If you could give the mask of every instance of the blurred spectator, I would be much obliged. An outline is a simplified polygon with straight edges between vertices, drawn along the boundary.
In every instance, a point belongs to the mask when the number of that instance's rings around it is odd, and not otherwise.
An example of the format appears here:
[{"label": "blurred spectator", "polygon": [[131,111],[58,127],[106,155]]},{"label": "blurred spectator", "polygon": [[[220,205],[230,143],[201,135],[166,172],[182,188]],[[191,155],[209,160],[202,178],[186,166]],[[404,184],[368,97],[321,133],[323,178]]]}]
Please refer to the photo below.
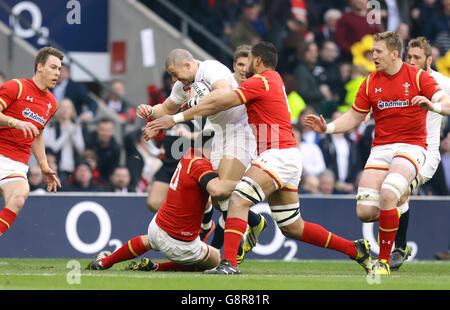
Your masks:
[{"label": "blurred spectator", "polygon": [[318,194],[319,192],[319,180],[318,176],[305,174],[302,178],[301,185],[300,183],[299,190],[299,194]]},{"label": "blurred spectator", "polygon": [[29,166],[28,175],[28,181],[30,188],[30,193],[35,193],[42,194],[46,192],[46,184],[43,178],[40,167],[37,165],[31,165]]},{"label": "blurred spectator", "polygon": [[244,4],[242,10],[242,14],[234,25],[230,37],[230,46],[235,50],[237,46],[244,44],[248,44],[253,45],[264,39],[268,30],[268,24],[265,17],[261,13],[261,7],[258,0],[244,0]]},{"label": "blurred spectator", "polygon": [[354,43],[360,41],[366,34],[374,34],[380,30],[380,26],[374,23],[369,24],[367,20],[367,15],[368,11],[367,0],[349,0],[350,12],[345,12],[339,20],[337,24],[336,33],[336,42],[341,50],[343,60],[347,61],[352,60],[351,47]]},{"label": "blurred spectator", "polygon": [[313,175],[317,176],[326,169],[324,158],[321,150],[319,146],[315,143],[302,140],[301,136],[301,132],[294,126],[294,134],[298,143],[298,147],[302,155],[303,171],[304,169],[305,174],[309,175]]},{"label": "blurred spectator", "polygon": [[436,64],[436,60],[440,58],[441,54],[439,48],[433,45],[431,47],[432,52],[431,57],[432,55],[432,59],[431,68],[436,71],[437,71]]},{"label": "blurred spectator", "polygon": [[96,154],[93,150],[87,149],[86,148],[80,156],[80,160],[86,160],[89,164],[91,168],[92,176],[92,180],[94,185],[101,187],[105,186],[108,183],[102,178],[98,169],[98,159]]},{"label": "blurred spectator", "polygon": [[340,194],[340,192],[336,189],[335,184],[335,176],[332,170],[327,169],[320,173],[318,177],[319,179],[319,193],[325,195]]},{"label": "blurred spectator", "polygon": [[359,66],[351,65],[351,71],[350,80],[345,85],[345,90],[346,92],[343,104],[338,107],[338,110],[343,113],[347,112],[352,106],[356,97],[358,91],[361,85],[366,78],[368,74],[367,70],[363,66]]},{"label": "blurred spectator", "polygon": [[130,172],[127,167],[123,166],[117,166],[113,171],[113,172],[110,177],[110,181],[108,185],[104,188],[105,190],[106,191],[120,193],[124,193],[135,192],[135,188],[131,185],[131,177]]},{"label": "blurred spectator", "polygon": [[310,106],[307,105],[301,112],[299,116],[298,121],[296,125],[301,134],[301,139],[304,141],[311,143],[318,143],[320,138],[319,139],[319,134],[313,130],[309,127],[304,125],[304,119],[307,115],[311,114],[318,115],[318,114],[315,110],[315,109]]},{"label": "blurred spectator", "polygon": [[161,103],[170,95],[172,88],[173,83],[171,75],[166,71],[163,72],[162,81],[162,85],[159,89],[158,86],[154,84],[149,85],[147,91],[148,89],[149,101],[149,105],[153,106],[157,104]]},{"label": "blurred spectator", "polygon": [[442,138],[440,148],[441,154],[441,161],[443,168],[444,173],[447,192],[450,193],[450,129],[449,131],[448,129],[444,131],[443,140]]},{"label": "blurred spectator", "polygon": [[53,150],[48,147],[45,148],[45,149],[47,160],[49,164],[49,166],[53,171],[57,171],[59,175],[59,168],[57,159],[56,155],[53,151]]},{"label": "blurred spectator", "polygon": [[[298,58],[299,62],[293,72],[297,82],[297,90],[299,94],[305,101],[307,105],[313,107],[320,114],[322,110],[322,104],[326,98],[321,88],[320,81],[315,76],[317,67],[318,55],[318,49],[317,44],[310,42],[305,42],[299,52]],[[331,95],[330,93],[326,93],[327,97]]]},{"label": "blurred spectator", "polygon": [[115,128],[114,122],[109,119],[105,118],[100,120],[95,131],[89,133],[86,139],[86,148],[93,150],[97,154],[98,160],[98,169],[103,180],[108,180],[114,168],[118,166],[120,158],[121,149],[114,136]]},{"label": "blurred spectator", "polygon": [[135,187],[139,185],[138,191],[146,193],[148,184],[152,181],[153,176],[157,170],[161,165],[161,159],[157,158],[162,154],[160,148],[155,145],[155,141],[151,140],[147,141],[144,140],[141,129],[131,132],[125,136],[126,167],[129,169],[131,176],[131,186]]},{"label": "blurred spectator", "polygon": [[283,80],[285,85],[285,89],[289,105],[289,109],[291,114],[291,123],[296,124],[299,116],[301,112],[306,106],[306,104],[302,97],[299,95],[296,89],[297,87],[297,82],[293,74],[287,73],[283,75]]},{"label": "blurred spectator", "polygon": [[62,190],[68,192],[94,192],[103,191],[102,187],[98,186],[93,183],[92,172],[91,168],[89,164],[86,160],[81,160],[76,166],[74,170],[72,175],[64,182],[62,186]]},{"label": "blurred spectator", "polygon": [[88,123],[93,119],[97,109],[97,103],[92,99],[88,95],[86,87],[83,83],[75,82],[70,78],[70,70],[69,65],[63,63],[60,71],[60,75],[58,81],[56,85],[52,90],[52,91],[56,98],[58,103],[65,97],[69,98],[73,102],[77,115],[84,125]]},{"label": "blurred spectator", "polygon": [[449,35],[450,23],[450,0],[423,0],[423,1],[419,8],[420,10],[420,22],[421,34],[427,38],[431,42],[440,49],[440,53],[444,55],[450,47],[450,39]]},{"label": "blurred spectator", "polygon": [[83,152],[85,145],[83,134],[79,122],[75,122],[76,114],[74,107],[71,100],[67,98],[63,98],[59,104],[55,120],[48,126],[44,130],[45,143],[47,148],[51,149],[56,156],[60,174],[62,178],[66,178],[73,170],[81,152]]},{"label": "blurred spectator", "polygon": [[[360,159],[357,146],[345,133],[338,133],[340,134],[326,135],[319,142],[319,146],[322,151],[327,169],[332,170],[336,178],[336,187],[340,192],[351,193],[355,190],[353,184],[355,182],[357,175],[360,170]],[[333,121],[344,113],[337,111],[333,113],[331,121]]]},{"label": "blurred spectator", "polygon": [[336,34],[337,24],[339,20],[342,16],[342,12],[340,10],[332,8],[327,10],[324,15],[324,24],[318,29],[318,33],[316,36],[316,40],[320,45],[326,40],[336,41]]},{"label": "blurred spectator", "polygon": [[108,98],[106,99],[105,103],[111,110],[116,112],[124,122],[133,123],[135,119],[135,108],[131,106],[126,102],[122,101],[126,93],[125,88],[124,82],[118,79],[114,79],[110,84],[111,90],[116,93],[110,93]]},{"label": "blurred spectator", "polygon": [[382,0],[381,3],[382,26],[382,30],[387,31],[397,31],[402,23],[408,27],[408,33],[409,31],[409,27],[411,24],[411,0]]},{"label": "blurred spectator", "polygon": [[5,81],[6,83],[6,78],[3,72],[0,71],[0,87]]}]

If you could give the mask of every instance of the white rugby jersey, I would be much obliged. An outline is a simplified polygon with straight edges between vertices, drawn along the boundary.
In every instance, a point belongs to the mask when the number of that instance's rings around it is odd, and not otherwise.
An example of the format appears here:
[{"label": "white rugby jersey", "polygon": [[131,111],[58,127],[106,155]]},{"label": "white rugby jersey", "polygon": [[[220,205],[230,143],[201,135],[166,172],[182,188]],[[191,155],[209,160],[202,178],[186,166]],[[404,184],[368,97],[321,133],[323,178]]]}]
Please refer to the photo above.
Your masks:
[{"label": "white rugby jersey", "polygon": [[[231,71],[223,64],[215,60],[207,60],[203,61],[198,61],[199,67],[194,81],[203,81],[210,85],[219,80],[225,79],[230,81],[233,89],[237,89],[238,85]],[[216,114],[208,116],[208,120],[212,123],[224,127],[228,124],[248,123],[248,119],[245,106],[243,104],[224,111],[219,112]],[[170,96],[171,100],[177,104],[181,105],[190,98],[190,88],[183,85],[180,81],[176,81],[172,89]]]},{"label": "white rugby jersey", "polygon": [[[427,113],[426,125],[427,129],[427,144],[428,144],[427,148],[430,153],[434,153],[439,155],[440,137],[440,130],[441,124],[443,117],[442,115],[431,111]],[[436,71],[432,71],[431,75],[435,80],[440,87],[444,91],[450,96],[450,79],[442,74]]]}]

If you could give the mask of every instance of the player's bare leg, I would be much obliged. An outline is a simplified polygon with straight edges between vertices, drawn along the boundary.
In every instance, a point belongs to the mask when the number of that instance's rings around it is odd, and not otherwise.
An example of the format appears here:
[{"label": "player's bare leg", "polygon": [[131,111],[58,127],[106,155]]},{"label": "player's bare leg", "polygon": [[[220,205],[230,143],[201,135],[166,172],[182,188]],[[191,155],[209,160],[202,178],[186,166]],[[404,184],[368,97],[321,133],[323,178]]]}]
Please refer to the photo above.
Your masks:
[{"label": "player's bare leg", "polygon": [[356,260],[368,273],[370,261],[370,249],[368,241],[362,239],[354,241],[347,240],[326,230],[324,227],[314,223],[304,221],[299,212],[299,205],[298,194],[294,192],[278,190],[273,193],[267,198],[272,211],[272,216],[277,223],[284,236],[298,241],[302,241],[313,245],[338,251],[347,255],[351,258]]},{"label": "player's bare leg", "polygon": [[156,181],[154,181],[150,187],[150,191],[148,194],[146,202],[147,206],[150,210],[150,211],[157,212],[163,203],[167,195],[167,193],[169,188],[169,184],[164,182]]},{"label": "player's bare leg", "polygon": [[5,204],[4,208],[0,211],[0,236],[7,231],[15,220],[17,215],[22,209],[28,196],[29,192],[29,186],[25,179],[17,178],[17,180],[11,181],[5,183],[0,187],[0,191],[4,200]]},{"label": "player's bare leg", "polygon": [[379,229],[379,240],[380,250],[378,258],[373,265],[372,270],[372,274],[386,275],[390,274],[390,270],[389,266],[392,247],[398,230],[400,213],[397,207],[399,200],[407,190],[409,185],[415,176],[415,166],[409,161],[402,158],[394,158],[388,174],[384,181],[380,191],[380,206]]}]

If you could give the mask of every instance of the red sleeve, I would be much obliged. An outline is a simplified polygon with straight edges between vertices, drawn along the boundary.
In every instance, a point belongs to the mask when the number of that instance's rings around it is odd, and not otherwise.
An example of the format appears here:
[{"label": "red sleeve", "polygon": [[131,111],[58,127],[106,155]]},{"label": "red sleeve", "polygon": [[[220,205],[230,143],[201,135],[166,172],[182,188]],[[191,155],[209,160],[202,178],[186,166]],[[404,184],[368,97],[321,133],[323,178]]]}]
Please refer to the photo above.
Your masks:
[{"label": "red sleeve", "polygon": [[435,93],[441,90],[440,86],[439,86],[435,80],[428,72],[422,70],[418,72],[418,76],[419,75],[417,80],[419,89],[423,96],[424,96],[431,100],[431,99]]},{"label": "red sleeve", "polygon": [[266,92],[265,88],[264,81],[260,76],[254,76],[250,78],[249,78],[240,85],[235,91],[243,104],[247,103],[249,101],[257,98],[262,94]]},{"label": "red sleeve", "polygon": [[187,173],[193,177],[198,182],[200,182],[203,177],[207,175],[215,172],[212,167],[211,163],[206,159],[201,157],[195,157],[190,161]]},{"label": "red sleeve", "polygon": [[364,80],[359,89],[353,105],[352,108],[356,111],[360,113],[366,113],[370,112],[371,105],[369,99],[368,95],[370,79],[370,76]]},{"label": "red sleeve", "polygon": [[16,101],[19,91],[19,85],[17,81],[14,80],[10,80],[6,82],[0,87],[0,104],[3,108],[4,109],[10,105],[15,99]]}]

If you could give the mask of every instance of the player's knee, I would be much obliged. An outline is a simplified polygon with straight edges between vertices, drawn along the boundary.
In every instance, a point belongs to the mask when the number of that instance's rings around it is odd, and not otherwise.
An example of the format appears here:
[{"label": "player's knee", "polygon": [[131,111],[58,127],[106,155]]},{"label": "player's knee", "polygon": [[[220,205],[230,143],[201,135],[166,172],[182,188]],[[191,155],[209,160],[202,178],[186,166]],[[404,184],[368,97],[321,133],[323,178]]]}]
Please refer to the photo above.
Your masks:
[{"label": "player's knee", "polygon": [[378,214],[378,208],[374,206],[369,206],[365,205],[357,204],[356,210],[356,214],[359,219],[363,222],[367,223],[372,222],[377,218]]},{"label": "player's knee", "polygon": [[20,194],[15,194],[11,196],[6,203],[7,207],[17,213],[22,209],[25,203],[26,199],[26,195]]},{"label": "player's knee", "polygon": [[396,206],[398,202],[407,191],[409,184],[406,178],[402,175],[398,173],[390,173],[385,179],[381,187],[380,196],[380,204],[384,205],[395,201]]},{"label": "player's knee", "polygon": [[300,217],[298,220],[288,225],[283,226],[279,227],[280,230],[285,237],[293,239],[300,240],[303,232],[304,222]]}]

